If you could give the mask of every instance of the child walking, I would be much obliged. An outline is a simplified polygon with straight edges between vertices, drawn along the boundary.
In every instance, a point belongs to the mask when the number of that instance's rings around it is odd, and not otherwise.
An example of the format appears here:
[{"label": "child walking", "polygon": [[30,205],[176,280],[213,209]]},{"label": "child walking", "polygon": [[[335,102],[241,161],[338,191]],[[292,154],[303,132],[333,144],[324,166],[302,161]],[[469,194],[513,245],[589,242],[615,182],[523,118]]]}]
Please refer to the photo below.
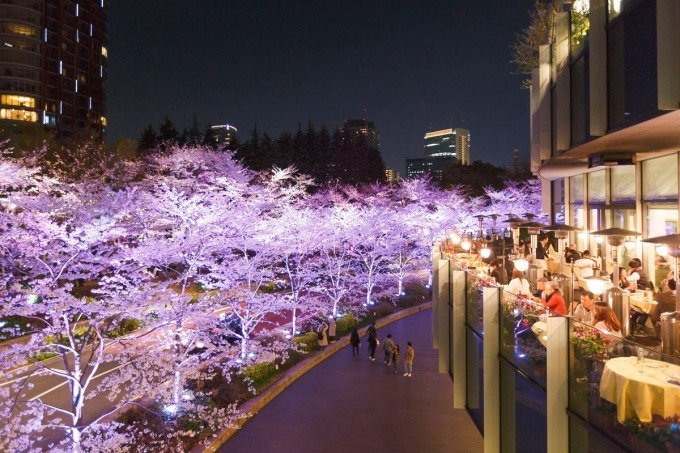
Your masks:
[{"label": "child walking", "polygon": [[399,345],[395,344],[393,348],[391,357],[391,361],[393,365],[394,374],[397,374],[397,371],[399,359]]}]

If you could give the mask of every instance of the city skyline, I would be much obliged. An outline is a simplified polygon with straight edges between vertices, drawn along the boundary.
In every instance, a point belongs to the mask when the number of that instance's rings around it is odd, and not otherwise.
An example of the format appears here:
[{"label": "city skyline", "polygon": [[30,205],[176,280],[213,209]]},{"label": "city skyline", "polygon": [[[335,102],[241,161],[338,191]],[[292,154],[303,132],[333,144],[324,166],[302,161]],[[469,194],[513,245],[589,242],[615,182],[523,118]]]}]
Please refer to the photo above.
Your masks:
[{"label": "city skyline", "polygon": [[462,2],[433,1],[423,5],[397,5],[382,1],[346,4],[285,1],[273,5],[259,1],[237,4],[205,0],[187,9],[187,3],[174,0],[164,2],[161,10],[155,2],[134,3],[122,0],[110,4],[109,39],[109,141],[124,137],[137,139],[148,123],[157,128],[167,115],[179,129],[192,124],[194,114],[203,129],[209,124],[231,124],[238,128],[240,138],[247,138],[256,123],[259,131],[275,136],[284,130],[295,131],[299,123],[325,124],[330,130],[341,126],[345,120],[362,118],[373,122],[381,135],[381,152],[388,167],[404,173],[405,158],[421,155],[423,133],[431,129],[466,128],[476,132],[471,157],[499,165],[511,165],[514,145],[519,144],[523,159],[529,159],[528,91],[519,89],[523,76],[512,74],[510,45],[515,35],[528,25],[533,0],[522,0],[511,7],[495,1],[482,6]]}]

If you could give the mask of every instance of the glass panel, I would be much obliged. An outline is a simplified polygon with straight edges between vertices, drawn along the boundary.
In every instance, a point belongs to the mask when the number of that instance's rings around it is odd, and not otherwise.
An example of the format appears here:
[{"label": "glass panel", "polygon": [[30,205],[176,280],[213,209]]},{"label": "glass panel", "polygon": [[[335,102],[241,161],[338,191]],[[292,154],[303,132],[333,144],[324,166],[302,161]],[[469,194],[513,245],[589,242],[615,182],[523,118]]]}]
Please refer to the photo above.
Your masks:
[{"label": "glass panel", "polygon": [[484,409],[483,380],[483,341],[476,333],[469,328],[466,328],[466,370],[467,374],[466,387],[466,394],[467,400],[466,407],[471,418],[481,432],[483,432]]},{"label": "glass panel", "polygon": [[590,25],[589,17],[590,7],[590,0],[574,0],[572,4],[572,8],[570,16],[571,39],[572,53],[575,54],[581,51],[588,38]]},{"label": "glass panel", "polygon": [[[502,451],[522,452],[533,451],[545,451],[547,443],[547,419],[546,415],[547,399],[545,390],[536,385],[520,373],[510,364],[501,359],[500,366],[501,392],[501,437]],[[526,436],[525,433],[532,433]]]},{"label": "glass panel", "polygon": [[588,173],[588,200],[591,202],[605,202],[605,171],[603,170]]},{"label": "glass panel", "polygon": [[570,178],[570,201],[573,203],[582,203],[584,200],[583,175],[577,175],[579,176],[574,176]]},{"label": "glass panel", "polygon": [[[576,441],[572,446],[572,451],[613,451],[608,447],[613,443],[628,447],[634,451],[676,451],[680,446],[680,367],[678,358],[665,355],[656,348],[646,347],[569,319],[570,336],[569,371],[570,390],[569,409],[575,416],[571,419],[580,423],[570,423],[570,438]],[[596,429],[605,437],[594,435]]]},{"label": "glass panel", "polygon": [[475,332],[483,337],[483,290],[482,279],[471,272],[467,272],[467,293],[466,316],[467,323]]},{"label": "glass panel", "polygon": [[545,388],[547,384],[546,377],[546,361],[547,353],[545,344],[547,340],[546,336],[545,309],[542,304],[503,290],[502,297],[500,332],[501,339],[500,352],[504,358]]},{"label": "glass panel", "polygon": [[611,191],[612,201],[624,201],[635,200],[636,193],[635,176],[635,166],[626,166],[616,166],[611,169]]},{"label": "glass panel", "polygon": [[[668,207],[651,207],[648,209],[647,224],[648,237],[655,237],[678,233],[678,212],[677,207]],[[648,272],[650,280],[654,283],[656,290],[663,290],[664,282],[668,277],[672,267],[673,259],[669,256],[662,256],[658,254],[656,247],[651,246],[646,248],[647,253],[645,261],[647,265],[646,271]]]},{"label": "glass panel", "polygon": [[678,173],[677,154],[674,154],[642,162],[642,196],[644,200],[651,200],[669,198],[677,198],[678,194]]}]

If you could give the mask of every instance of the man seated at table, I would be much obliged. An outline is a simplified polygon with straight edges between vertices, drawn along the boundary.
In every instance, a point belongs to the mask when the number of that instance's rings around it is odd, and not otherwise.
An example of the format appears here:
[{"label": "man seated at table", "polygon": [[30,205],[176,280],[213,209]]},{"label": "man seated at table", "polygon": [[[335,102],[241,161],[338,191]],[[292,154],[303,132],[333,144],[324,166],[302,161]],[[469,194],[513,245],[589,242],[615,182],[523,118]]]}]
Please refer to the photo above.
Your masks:
[{"label": "man seated at table", "polygon": [[576,245],[574,244],[570,244],[567,248],[564,253],[566,263],[571,264],[580,259],[581,258],[581,254],[576,249]]},{"label": "man seated at table", "polygon": [[669,291],[660,292],[654,295],[654,299],[658,304],[652,313],[650,318],[656,332],[657,340],[660,336],[660,317],[662,313],[671,312],[676,311],[676,282],[674,279],[670,279],[667,284]]},{"label": "man seated at table", "polygon": [[591,292],[587,290],[581,291],[580,302],[573,303],[576,305],[573,309],[574,320],[580,322],[591,325],[593,324],[593,319],[595,303],[595,295]]},{"label": "man seated at table", "polygon": [[579,269],[580,274],[580,278],[585,278],[594,276],[594,269],[598,264],[591,258],[591,254],[588,250],[584,250],[581,258],[574,261],[573,265]]},{"label": "man seated at table", "polygon": [[646,273],[642,270],[641,262],[639,258],[633,258],[628,264],[630,269],[628,277],[628,281],[630,282],[629,290],[632,291],[640,290],[653,289],[650,281]]},{"label": "man seated at table", "polygon": [[539,277],[537,280],[537,290],[533,292],[531,299],[535,302],[540,303],[545,296],[545,292],[547,279],[544,277]]},{"label": "man seated at table", "polygon": [[491,270],[491,277],[494,277],[496,283],[500,285],[504,285],[508,284],[508,279],[507,274],[503,265],[503,261],[498,259],[494,259],[490,262]]}]

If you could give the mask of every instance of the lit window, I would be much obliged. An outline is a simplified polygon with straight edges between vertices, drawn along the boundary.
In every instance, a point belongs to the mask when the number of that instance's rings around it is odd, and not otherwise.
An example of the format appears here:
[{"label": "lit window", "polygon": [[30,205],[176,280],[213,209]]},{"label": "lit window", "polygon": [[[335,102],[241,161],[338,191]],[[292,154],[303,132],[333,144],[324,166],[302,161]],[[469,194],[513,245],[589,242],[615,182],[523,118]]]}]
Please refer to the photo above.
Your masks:
[{"label": "lit window", "polygon": [[78,17],[79,15],[79,5],[80,4],[76,3],[75,8],[75,16]]},{"label": "lit window", "polygon": [[0,96],[0,102],[4,105],[9,105],[25,107],[31,108],[35,108],[36,104],[35,98],[26,96],[4,94]]},{"label": "lit window", "polygon": [[106,47],[104,46],[102,46],[102,56],[107,57],[108,57],[108,52]]},{"label": "lit window", "polygon": [[101,122],[102,126],[107,126],[107,121],[106,117],[103,116],[99,119],[101,119]]},{"label": "lit window", "polygon": [[0,109],[0,119],[5,119],[23,121],[34,122],[38,122],[38,116],[37,112],[33,111],[18,109]]}]

